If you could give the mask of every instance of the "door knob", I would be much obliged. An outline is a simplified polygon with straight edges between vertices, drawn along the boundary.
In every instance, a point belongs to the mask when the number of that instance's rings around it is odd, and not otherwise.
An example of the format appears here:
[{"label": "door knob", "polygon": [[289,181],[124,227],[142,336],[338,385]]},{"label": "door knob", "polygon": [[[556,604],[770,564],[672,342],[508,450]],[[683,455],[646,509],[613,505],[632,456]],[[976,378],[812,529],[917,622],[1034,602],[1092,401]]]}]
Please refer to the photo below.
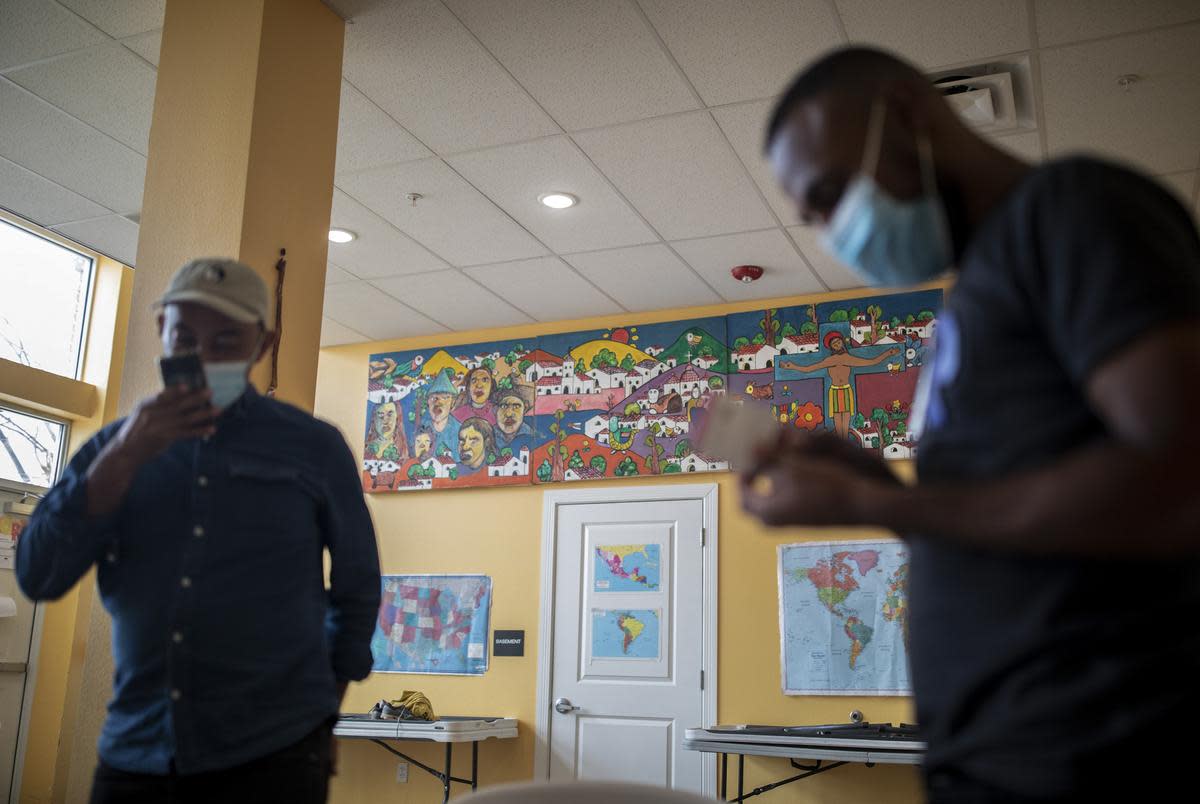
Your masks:
[{"label": "door knob", "polygon": [[579,710],[580,707],[573,705],[569,699],[563,698],[557,698],[554,703],[554,709],[561,714],[567,714]]}]

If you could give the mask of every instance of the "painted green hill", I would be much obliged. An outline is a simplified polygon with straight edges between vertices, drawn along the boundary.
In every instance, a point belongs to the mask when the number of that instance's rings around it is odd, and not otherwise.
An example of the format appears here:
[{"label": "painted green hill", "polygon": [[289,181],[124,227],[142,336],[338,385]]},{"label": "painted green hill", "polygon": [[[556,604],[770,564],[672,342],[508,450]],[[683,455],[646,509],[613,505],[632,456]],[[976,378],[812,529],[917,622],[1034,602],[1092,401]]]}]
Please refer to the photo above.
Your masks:
[{"label": "painted green hill", "polygon": [[657,356],[658,360],[665,362],[674,357],[679,365],[683,365],[698,356],[710,353],[719,361],[708,370],[718,373],[726,373],[730,371],[728,347],[700,327],[693,327],[684,331],[674,343]]}]

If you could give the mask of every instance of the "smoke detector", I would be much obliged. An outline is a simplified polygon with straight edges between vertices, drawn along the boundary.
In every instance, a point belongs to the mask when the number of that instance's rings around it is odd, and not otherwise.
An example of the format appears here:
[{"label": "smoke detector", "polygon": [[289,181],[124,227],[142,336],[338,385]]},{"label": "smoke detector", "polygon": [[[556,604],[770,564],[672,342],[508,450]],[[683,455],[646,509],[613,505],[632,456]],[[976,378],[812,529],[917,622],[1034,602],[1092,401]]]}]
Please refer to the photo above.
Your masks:
[{"label": "smoke detector", "polygon": [[764,274],[764,269],[757,265],[739,265],[731,269],[731,275],[736,279],[745,283],[749,283],[757,280]]}]

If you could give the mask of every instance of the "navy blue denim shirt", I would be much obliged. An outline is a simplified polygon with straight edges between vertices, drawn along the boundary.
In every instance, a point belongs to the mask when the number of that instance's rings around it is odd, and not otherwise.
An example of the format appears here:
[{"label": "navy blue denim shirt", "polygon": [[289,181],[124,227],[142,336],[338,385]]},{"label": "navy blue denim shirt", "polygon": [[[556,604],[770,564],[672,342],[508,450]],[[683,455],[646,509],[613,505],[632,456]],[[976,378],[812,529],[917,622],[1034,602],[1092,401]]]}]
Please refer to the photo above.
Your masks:
[{"label": "navy blue denim shirt", "polygon": [[[98,751],[103,762],[120,770],[148,774],[193,773],[233,767],[297,742],[338,711],[337,682],[366,678],[373,664],[369,646],[381,595],[376,539],[361,489],[357,464],[337,429],[297,409],[249,391],[222,414],[212,438],[181,441],[140,468],[119,510],[105,517],[87,516],[86,471],[99,452],[115,435],[122,422],[110,424],[78,450],[61,480],[41,503],[20,540],[15,560],[20,588],[32,599],[55,599],[66,593],[95,564],[100,597],[112,618],[114,688]],[[326,590],[323,554],[330,552],[330,586]]]}]

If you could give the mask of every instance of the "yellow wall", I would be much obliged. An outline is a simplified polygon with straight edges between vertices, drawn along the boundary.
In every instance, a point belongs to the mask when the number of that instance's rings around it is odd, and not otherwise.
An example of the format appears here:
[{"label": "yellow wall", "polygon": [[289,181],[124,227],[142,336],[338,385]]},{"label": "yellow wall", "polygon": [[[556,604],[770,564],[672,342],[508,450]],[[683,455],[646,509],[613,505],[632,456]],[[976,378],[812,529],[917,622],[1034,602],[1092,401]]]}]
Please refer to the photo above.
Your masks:
[{"label": "yellow wall", "polygon": [[[345,710],[363,712],[381,697],[396,697],[403,688],[418,688],[428,693],[439,713],[508,715],[520,719],[520,739],[480,746],[481,777],[487,784],[531,778],[533,767],[542,497],[542,486],[375,495],[366,497],[375,521],[384,573],[481,572],[494,577],[492,627],[524,629],[528,638],[525,658],[495,658],[483,678],[377,674],[349,689]],[[720,721],[786,724],[841,722],[857,707],[872,721],[912,722],[914,715],[908,698],[784,697],[780,686],[776,578],[776,545],[808,538],[863,538],[882,534],[863,531],[768,530],[740,512],[734,476],[721,474],[640,480],[635,484],[711,481],[719,484],[719,664],[718,715]],[[762,302],[573,321],[323,349],[318,372],[316,414],[339,425],[356,454],[361,451],[365,422],[366,357],[373,352],[516,338],[582,329],[663,321],[850,297],[855,294],[842,293]],[[406,786],[395,783],[395,759],[364,741],[341,741],[341,775],[334,781],[332,802],[358,802],[382,797],[399,803],[436,800],[437,782],[412,767]],[[773,795],[777,801],[920,801],[918,776],[912,768],[856,765],[806,780]],[[750,759],[747,764],[748,785],[764,784],[794,773],[784,759]],[[442,757],[437,747],[410,744],[413,757],[438,767]],[[607,480],[580,485],[615,488],[624,481]],[[456,765],[458,775],[469,775],[469,761]]]},{"label": "yellow wall", "polygon": [[[62,599],[44,605],[45,611],[23,773],[20,800],[31,804],[62,800],[75,736],[76,713],[80,700],[80,673],[85,657],[87,630],[76,625],[88,622],[92,608],[94,584],[90,574]],[[122,360],[113,358],[124,353],[132,291],[132,269],[94,253],[96,268],[81,382],[62,380],[25,389],[31,406],[44,410],[59,408],[59,416],[70,419],[71,427],[67,454],[72,454],[103,425],[115,419],[122,371]],[[91,398],[89,416],[73,415],[61,402],[54,403],[55,395],[63,396],[63,383],[75,386],[75,390],[65,394],[66,398]]]}]

